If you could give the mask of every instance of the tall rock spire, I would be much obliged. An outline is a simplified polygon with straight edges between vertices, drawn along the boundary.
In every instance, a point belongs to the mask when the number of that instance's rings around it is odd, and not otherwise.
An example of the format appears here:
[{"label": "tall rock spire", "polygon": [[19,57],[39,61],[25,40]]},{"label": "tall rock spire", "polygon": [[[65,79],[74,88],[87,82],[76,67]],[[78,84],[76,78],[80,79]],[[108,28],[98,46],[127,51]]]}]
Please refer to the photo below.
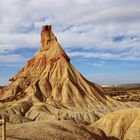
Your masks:
[{"label": "tall rock spire", "polygon": [[46,57],[48,58],[46,59],[57,59],[61,57],[62,57],[69,61],[70,60],[69,58],[61,47],[57,40],[57,39],[51,30],[51,25],[44,25],[46,26],[42,26],[41,37],[41,46],[40,51],[47,51],[44,53],[47,53]]},{"label": "tall rock spire", "polygon": [[54,35],[51,30],[51,25],[47,25],[42,27],[41,36],[41,49],[39,50],[43,51],[48,50],[51,45],[52,42],[57,41],[55,36]]}]

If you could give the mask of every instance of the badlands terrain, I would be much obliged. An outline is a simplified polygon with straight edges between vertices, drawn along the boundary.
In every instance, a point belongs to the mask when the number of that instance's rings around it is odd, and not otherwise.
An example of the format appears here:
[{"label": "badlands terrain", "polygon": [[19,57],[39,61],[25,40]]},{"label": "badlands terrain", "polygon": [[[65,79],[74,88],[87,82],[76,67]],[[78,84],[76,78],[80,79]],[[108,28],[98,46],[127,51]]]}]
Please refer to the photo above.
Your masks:
[{"label": "badlands terrain", "polygon": [[[32,58],[25,64],[21,70],[10,79],[10,83],[0,89],[0,118],[5,117],[7,124],[7,139],[12,140],[48,140],[46,139],[55,140],[83,140],[140,140],[140,91],[140,87],[124,86],[101,87],[100,85],[91,82],[84,78],[72,65],[69,58],[58,42],[52,30],[50,25],[42,26],[41,35],[41,46]],[[0,133],[0,139],[1,137],[1,131]]]},{"label": "badlands terrain", "polygon": [[103,87],[106,92],[106,95],[108,95],[115,99],[122,101],[133,101],[140,102],[140,84],[121,84],[123,85],[119,85],[109,86]]}]

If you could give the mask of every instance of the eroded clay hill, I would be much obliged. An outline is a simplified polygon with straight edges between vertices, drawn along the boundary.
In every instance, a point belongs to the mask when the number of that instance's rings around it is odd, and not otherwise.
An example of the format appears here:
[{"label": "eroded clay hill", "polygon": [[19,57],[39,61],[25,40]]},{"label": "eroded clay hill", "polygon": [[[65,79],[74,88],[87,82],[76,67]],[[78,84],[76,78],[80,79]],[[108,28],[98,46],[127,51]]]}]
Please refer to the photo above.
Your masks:
[{"label": "eroded clay hill", "polygon": [[140,108],[133,108],[129,109],[125,109],[121,110],[111,113],[110,113],[91,125],[91,127],[100,129],[105,132],[108,137],[110,137],[110,140],[140,140]]},{"label": "eroded clay hill", "polygon": [[[0,90],[0,115],[6,117],[7,121],[14,122],[22,122],[36,120],[41,120],[50,118],[57,119],[71,119],[75,121],[86,122],[92,122],[98,119],[107,112],[113,111],[115,107],[121,106],[122,108],[122,103],[116,101],[105,95],[104,91],[98,84],[92,83],[87,80],[78,72],[75,69],[70,63],[70,59],[61,47],[57,40],[57,39],[51,30],[51,26],[43,26],[41,33],[41,47],[36,53],[25,65],[17,74],[10,79],[11,83]],[[124,107],[130,106],[125,104]]]}]

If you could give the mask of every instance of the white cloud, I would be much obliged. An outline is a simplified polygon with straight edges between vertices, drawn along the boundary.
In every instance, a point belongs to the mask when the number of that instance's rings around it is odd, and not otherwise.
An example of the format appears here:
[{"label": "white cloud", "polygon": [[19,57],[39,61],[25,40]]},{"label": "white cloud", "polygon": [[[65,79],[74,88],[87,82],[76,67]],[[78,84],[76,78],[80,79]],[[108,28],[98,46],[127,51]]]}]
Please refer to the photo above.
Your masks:
[{"label": "white cloud", "polygon": [[[40,46],[40,29],[43,24],[53,24],[53,29],[57,36],[60,42],[64,48],[71,48],[80,47],[85,49],[89,48],[93,48],[102,51],[102,53],[98,54],[101,58],[108,58],[121,59],[123,54],[119,55],[120,51],[125,51],[125,55],[124,59],[137,59],[136,56],[140,55],[140,5],[140,1],[138,0],[93,0],[70,0],[29,0],[1,0],[0,11],[0,18],[1,16],[0,25],[0,51],[9,50],[26,47],[35,48]],[[125,36],[125,39],[120,42],[114,42],[111,38],[115,36]],[[115,52],[115,56],[109,52]],[[131,39],[131,37],[136,37],[135,39]]]},{"label": "white cloud", "polygon": [[20,56],[21,55],[11,54],[7,55],[9,54],[5,55],[0,55],[0,62],[4,63],[11,62],[24,62],[26,59]]},{"label": "white cloud", "polygon": [[85,63],[91,66],[97,67],[101,67],[107,64],[106,63],[105,61],[100,61],[98,62],[91,62],[93,63],[89,62],[87,62]]},{"label": "white cloud", "polygon": [[113,54],[107,53],[99,53],[91,52],[93,53],[89,52],[70,52],[67,54],[71,57],[80,56],[86,58],[96,58],[107,59],[115,57],[116,56],[111,55]]},{"label": "white cloud", "polygon": [[0,33],[0,50],[9,50],[21,48],[34,48],[39,47],[40,37],[38,34],[28,33],[29,34],[19,33],[10,34],[6,33]]},{"label": "white cloud", "polygon": [[[63,48],[72,48],[67,52],[71,57],[94,58],[118,60],[140,60],[140,0],[1,0],[0,3],[0,67],[10,67],[14,66],[16,67],[24,63],[28,59],[21,55],[23,53],[15,54],[16,51],[12,50],[23,48],[35,48],[40,47],[40,30],[42,25],[47,24],[51,24],[54,31],[59,41]],[[132,82],[139,81],[138,73],[132,72],[132,75],[118,76],[120,74],[113,74],[115,73],[107,74],[103,73],[103,74],[98,73],[88,76],[87,74],[88,79],[101,83],[106,80],[106,82],[112,83],[114,79],[118,82],[124,82],[128,81]],[[119,42],[114,42],[112,38],[118,36],[124,36],[123,40]],[[94,62],[93,65],[96,66],[103,66],[105,63],[98,63]],[[76,49],[76,51],[73,50],[76,48],[82,48],[80,52]],[[1,76],[1,80],[0,82],[6,80]],[[90,53],[88,49],[91,49]]]},{"label": "white cloud", "polygon": [[130,83],[138,83],[140,82],[139,78],[138,73],[131,74],[131,72],[128,77],[128,74],[124,74],[123,72],[123,74],[118,76],[118,73],[103,73],[97,72],[99,73],[90,74],[85,77],[91,81],[95,81],[94,82],[104,85],[105,84],[111,84],[109,85],[113,84],[117,84]]},{"label": "white cloud", "polygon": [[88,58],[95,58],[104,59],[109,60],[107,59],[114,60],[140,60],[140,57],[139,52],[132,55],[131,52],[127,53],[114,54],[110,53],[93,52],[78,52],[74,51],[76,52],[70,52],[66,53],[71,57],[75,57]]}]

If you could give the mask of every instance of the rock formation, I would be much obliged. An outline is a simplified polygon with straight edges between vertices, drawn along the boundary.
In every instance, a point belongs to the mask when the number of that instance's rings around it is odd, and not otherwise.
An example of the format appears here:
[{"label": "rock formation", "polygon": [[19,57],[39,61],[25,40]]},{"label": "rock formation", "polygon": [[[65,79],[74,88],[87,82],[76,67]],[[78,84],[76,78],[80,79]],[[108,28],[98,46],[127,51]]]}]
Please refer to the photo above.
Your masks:
[{"label": "rock formation", "polygon": [[41,33],[41,47],[39,51],[35,55],[32,59],[28,61],[22,69],[11,79],[12,83],[4,88],[1,94],[3,95],[1,98],[2,101],[8,101],[19,100],[22,98],[27,97],[31,99],[35,102],[45,102],[49,104],[54,105],[68,107],[80,107],[85,108],[94,106],[98,104],[106,104],[106,97],[104,96],[104,92],[101,87],[95,84],[88,81],[79,74],[70,63],[70,59],[69,58],[61,47],[57,41],[56,37],[54,35],[51,30],[51,26],[43,26]]},{"label": "rock formation", "polygon": [[[10,79],[11,83],[2,89],[0,95],[1,108],[5,110],[3,110],[4,115],[9,116],[17,114],[27,118],[34,119],[41,114],[40,118],[45,118],[46,114],[49,115],[60,115],[64,116],[68,118],[75,118],[79,120],[84,120],[88,122],[98,119],[101,113],[100,112],[98,116],[93,109],[101,107],[108,105],[114,105],[115,107],[116,102],[108,97],[104,95],[104,91],[98,84],[92,83],[87,80],[79,73],[75,69],[70,63],[70,59],[61,47],[57,40],[57,39],[51,30],[51,26],[43,26],[41,33],[41,47],[36,53],[15,76]],[[77,111],[74,113],[72,112]]]}]

